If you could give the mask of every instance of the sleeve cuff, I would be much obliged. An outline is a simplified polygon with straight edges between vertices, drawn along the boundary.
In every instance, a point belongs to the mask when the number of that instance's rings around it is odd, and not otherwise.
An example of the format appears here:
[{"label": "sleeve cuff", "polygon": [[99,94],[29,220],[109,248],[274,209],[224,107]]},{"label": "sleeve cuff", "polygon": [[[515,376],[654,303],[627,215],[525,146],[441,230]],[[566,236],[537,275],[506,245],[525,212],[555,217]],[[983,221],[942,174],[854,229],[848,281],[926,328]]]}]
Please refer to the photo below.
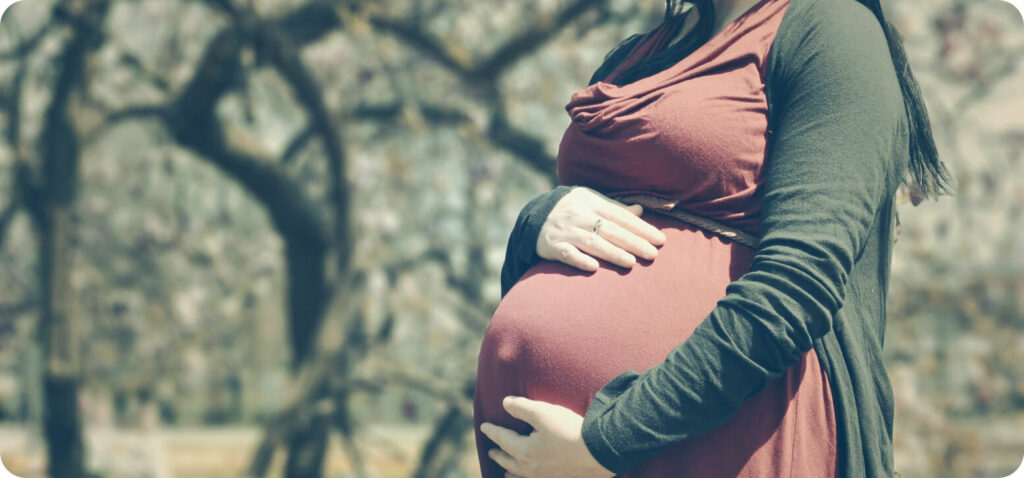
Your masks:
[{"label": "sleeve cuff", "polygon": [[622,456],[609,439],[609,435],[605,433],[604,420],[602,419],[610,409],[614,399],[626,391],[634,381],[641,376],[635,371],[630,370],[621,374],[613,379],[596,393],[594,398],[586,412],[581,432],[584,443],[592,455],[603,467],[617,474],[625,472],[637,464],[628,461]]},{"label": "sleeve cuff", "polygon": [[510,237],[501,274],[502,298],[529,268],[540,262],[541,258],[536,254],[536,249],[540,231],[548,216],[556,204],[571,190],[573,186],[559,185],[552,190],[533,199],[522,209]]}]

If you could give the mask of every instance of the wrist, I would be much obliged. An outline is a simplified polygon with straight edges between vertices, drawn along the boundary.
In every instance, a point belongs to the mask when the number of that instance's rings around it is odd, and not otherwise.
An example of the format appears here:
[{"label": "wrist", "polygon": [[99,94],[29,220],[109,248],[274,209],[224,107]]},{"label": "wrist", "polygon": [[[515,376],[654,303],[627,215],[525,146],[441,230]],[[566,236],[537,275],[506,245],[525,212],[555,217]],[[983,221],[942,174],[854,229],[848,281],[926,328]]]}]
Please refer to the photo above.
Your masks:
[{"label": "wrist", "polygon": [[618,455],[613,447],[604,437],[600,429],[600,424],[593,420],[589,421],[585,419],[581,431],[583,444],[594,461],[596,465],[609,473],[610,477],[626,470],[616,470],[616,463],[615,459]]},{"label": "wrist", "polygon": [[560,185],[540,195],[529,202],[524,208],[519,222],[523,230],[525,241],[521,242],[519,251],[520,257],[527,258],[530,264],[535,264],[542,259],[538,254],[538,243],[540,239],[540,232],[545,222],[557,203],[569,193],[575,186]]}]

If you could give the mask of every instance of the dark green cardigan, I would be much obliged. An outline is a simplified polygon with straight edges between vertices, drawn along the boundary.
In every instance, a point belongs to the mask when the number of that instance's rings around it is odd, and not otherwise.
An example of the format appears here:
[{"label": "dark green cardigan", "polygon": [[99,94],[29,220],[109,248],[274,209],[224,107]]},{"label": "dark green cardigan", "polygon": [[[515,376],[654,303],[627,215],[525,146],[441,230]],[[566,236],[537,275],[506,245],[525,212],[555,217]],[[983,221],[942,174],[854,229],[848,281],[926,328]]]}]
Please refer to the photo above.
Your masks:
[{"label": "dark green cardigan", "polygon": [[[840,477],[892,476],[892,389],[881,357],[886,320],[886,297],[895,218],[894,197],[906,169],[909,149],[907,121],[901,93],[882,28],[871,12],[855,0],[791,0],[769,54],[765,84],[769,102],[769,149],[762,188],[761,239],[750,271],[728,286],[726,295],[687,341],[674,348],[663,363],[641,374],[631,371],[621,374],[599,391],[586,414],[583,427],[584,442],[602,465],[621,473],[668,445],[699,435],[731,418],[743,400],[765,388],[813,346],[830,381],[837,417]],[[540,261],[535,252],[540,228],[555,203],[572,188],[562,185],[528,203],[512,232],[502,273],[503,296],[528,268]]]}]

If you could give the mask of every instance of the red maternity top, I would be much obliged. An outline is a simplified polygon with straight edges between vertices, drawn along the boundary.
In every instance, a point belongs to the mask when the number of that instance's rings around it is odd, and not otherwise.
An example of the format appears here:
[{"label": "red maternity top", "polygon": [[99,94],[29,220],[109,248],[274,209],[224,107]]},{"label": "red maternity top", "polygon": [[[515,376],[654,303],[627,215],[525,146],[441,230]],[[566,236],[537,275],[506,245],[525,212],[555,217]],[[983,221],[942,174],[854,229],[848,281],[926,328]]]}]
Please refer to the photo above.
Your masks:
[{"label": "red maternity top", "polygon": [[[528,426],[506,414],[500,404],[505,395],[518,395],[560,404],[584,415],[599,389],[626,370],[643,371],[662,362],[673,348],[686,340],[726,293],[726,287],[750,269],[755,250],[658,214],[646,213],[643,218],[663,231],[668,239],[655,260],[624,270],[605,263],[592,275],[557,262],[543,261],[529,269],[506,295],[493,316],[482,343],[474,408],[479,456],[483,477],[501,477],[505,474],[485,453],[495,445],[479,432],[479,424],[486,421],[527,433]],[[621,87],[600,81],[574,94],[566,109],[572,119],[559,148],[558,165],[560,183],[588,186],[612,196],[634,193],[654,194],[681,208],[755,234],[759,232],[760,189],[769,136],[765,87],[766,59],[789,0],[762,0],[682,61],[661,72]],[[620,476],[641,477],[832,477],[836,469],[836,427],[830,386],[813,348],[777,379],[743,402],[734,416],[716,428],[664,449]],[[632,64],[664,46],[675,29],[665,23],[638,43],[623,64]]]}]

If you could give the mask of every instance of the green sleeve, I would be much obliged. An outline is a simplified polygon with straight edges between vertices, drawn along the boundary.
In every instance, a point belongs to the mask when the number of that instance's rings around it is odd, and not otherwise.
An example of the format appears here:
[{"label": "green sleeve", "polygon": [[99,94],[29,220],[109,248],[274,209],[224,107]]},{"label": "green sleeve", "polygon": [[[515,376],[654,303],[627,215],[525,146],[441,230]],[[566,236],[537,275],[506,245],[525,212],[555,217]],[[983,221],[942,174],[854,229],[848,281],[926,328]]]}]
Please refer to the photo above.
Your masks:
[{"label": "green sleeve", "polygon": [[571,186],[560,185],[530,201],[521,211],[509,239],[501,274],[502,298],[507,293],[526,271],[541,260],[536,251],[540,230],[555,204],[571,190]]},{"label": "green sleeve", "polygon": [[816,339],[828,333],[843,303],[848,275],[872,233],[872,224],[901,178],[908,144],[902,96],[883,32],[876,18],[864,7],[853,1],[822,0],[790,19],[789,11],[774,42],[770,75],[773,130],[764,174],[760,242],[749,272],[728,286],[725,295],[688,340],[674,348],[662,363],[642,373],[624,372],[598,391],[584,418],[583,439],[595,458],[608,469],[622,473],[667,446],[701,434],[727,421],[744,401],[795,365]]}]

